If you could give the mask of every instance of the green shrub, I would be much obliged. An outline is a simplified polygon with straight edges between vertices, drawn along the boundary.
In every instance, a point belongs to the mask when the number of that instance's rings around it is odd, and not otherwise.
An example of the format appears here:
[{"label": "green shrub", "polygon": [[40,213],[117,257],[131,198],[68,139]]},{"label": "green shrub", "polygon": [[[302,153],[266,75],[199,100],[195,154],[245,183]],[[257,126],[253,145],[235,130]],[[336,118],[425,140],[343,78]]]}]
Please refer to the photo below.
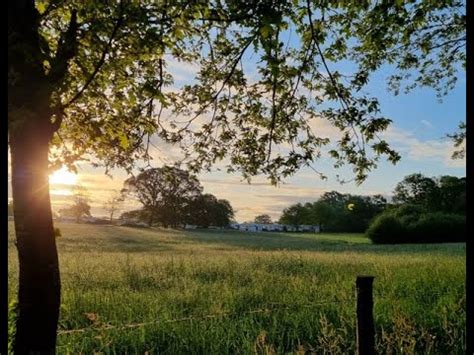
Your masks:
[{"label": "green shrub", "polygon": [[373,243],[380,244],[393,244],[403,242],[404,235],[405,231],[401,223],[400,224],[400,219],[391,213],[384,213],[376,217],[367,230],[367,236],[371,239]]},{"label": "green shrub", "polygon": [[465,216],[453,214],[448,214],[440,212],[435,213],[430,213],[422,214],[418,220],[408,225],[408,233],[419,242],[466,242],[466,220]]},{"label": "green shrub", "polygon": [[454,242],[462,242],[466,241],[466,219],[464,215],[450,214],[439,212],[430,213],[424,212],[415,206],[407,205],[393,210],[387,211],[376,217],[367,230],[366,233],[373,243],[380,244],[415,243],[431,243]]},{"label": "green shrub", "polygon": [[393,210],[392,209],[392,214],[398,219],[403,226],[416,222],[422,214],[427,212],[420,206],[411,204],[407,204],[399,207]]}]

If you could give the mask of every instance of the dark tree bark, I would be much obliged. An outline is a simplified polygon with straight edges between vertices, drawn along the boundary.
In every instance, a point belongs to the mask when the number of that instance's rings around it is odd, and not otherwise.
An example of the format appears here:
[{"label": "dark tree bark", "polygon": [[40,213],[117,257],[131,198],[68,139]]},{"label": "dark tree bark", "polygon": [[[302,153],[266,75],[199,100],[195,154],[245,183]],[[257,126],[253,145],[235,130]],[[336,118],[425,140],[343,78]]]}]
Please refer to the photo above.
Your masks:
[{"label": "dark tree bark", "polygon": [[53,225],[48,178],[48,163],[49,143],[55,129],[51,121],[53,110],[50,106],[53,83],[45,74],[42,65],[44,56],[42,51],[38,32],[39,15],[32,0],[15,0],[8,3],[8,90],[9,147],[11,155],[12,195],[14,203],[14,216],[19,265],[18,308],[14,349],[14,354],[54,354],[60,305],[60,279],[58,258]]},{"label": "dark tree bark", "polygon": [[154,222],[154,217],[153,212],[150,212],[149,215],[148,219],[148,223],[149,227],[152,227]]},{"label": "dark tree bark", "polygon": [[10,131],[10,141],[12,172],[12,191],[14,203],[14,215],[19,265],[18,314],[14,350],[16,354],[54,354],[55,350],[57,326],[59,316],[60,300],[60,279],[58,258],[52,218],[48,178],[48,162],[49,140],[47,132],[42,132],[30,125],[14,132]]}]

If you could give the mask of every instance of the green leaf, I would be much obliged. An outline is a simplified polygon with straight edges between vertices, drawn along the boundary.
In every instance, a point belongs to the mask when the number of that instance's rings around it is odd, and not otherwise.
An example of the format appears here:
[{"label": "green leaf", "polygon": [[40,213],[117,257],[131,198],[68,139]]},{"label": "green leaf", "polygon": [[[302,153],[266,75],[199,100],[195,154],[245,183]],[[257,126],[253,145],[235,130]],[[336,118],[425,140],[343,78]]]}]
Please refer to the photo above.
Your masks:
[{"label": "green leaf", "polygon": [[267,38],[272,34],[273,30],[271,26],[272,25],[265,25],[261,27],[259,31],[262,37],[262,38],[266,39]]},{"label": "green leaf", "polygon": [[42,14],[46,11],[46,4],[43,2],[37,2],[36,5],[36,7],[39,13]]}]

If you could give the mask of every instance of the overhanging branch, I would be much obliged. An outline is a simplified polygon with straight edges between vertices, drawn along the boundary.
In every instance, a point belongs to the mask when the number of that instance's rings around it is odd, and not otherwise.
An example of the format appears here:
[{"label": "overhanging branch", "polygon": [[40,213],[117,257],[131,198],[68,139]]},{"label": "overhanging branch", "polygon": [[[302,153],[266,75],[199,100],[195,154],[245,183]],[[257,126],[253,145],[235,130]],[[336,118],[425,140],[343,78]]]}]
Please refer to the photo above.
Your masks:
[{"label": "overhanging branch", "polygon": [[84,92],[94,80],[101,68],[105,62],[105,58],[108,53],[112,43],[123,21],[123,3],[121,0],[120,5],[120,13],[107,43],[103,50],[100,58],[91,74],[84,85],[67,103],[63,105],[63,109],[68,107],[80,98]]}]

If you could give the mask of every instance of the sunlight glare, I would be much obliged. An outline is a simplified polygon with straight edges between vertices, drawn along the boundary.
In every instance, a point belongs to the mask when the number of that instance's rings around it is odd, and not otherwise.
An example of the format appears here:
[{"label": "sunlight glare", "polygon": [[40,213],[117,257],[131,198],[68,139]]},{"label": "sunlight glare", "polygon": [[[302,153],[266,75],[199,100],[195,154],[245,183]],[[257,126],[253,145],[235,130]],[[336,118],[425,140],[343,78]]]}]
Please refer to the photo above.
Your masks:
[{"label": "sunlight glare", "polygon": [[49,176],[49,180],[50,184],[75,185],[79,177],[75,174],[70,172],[65,168],[64,167],[59,170],[56,171]]}]

